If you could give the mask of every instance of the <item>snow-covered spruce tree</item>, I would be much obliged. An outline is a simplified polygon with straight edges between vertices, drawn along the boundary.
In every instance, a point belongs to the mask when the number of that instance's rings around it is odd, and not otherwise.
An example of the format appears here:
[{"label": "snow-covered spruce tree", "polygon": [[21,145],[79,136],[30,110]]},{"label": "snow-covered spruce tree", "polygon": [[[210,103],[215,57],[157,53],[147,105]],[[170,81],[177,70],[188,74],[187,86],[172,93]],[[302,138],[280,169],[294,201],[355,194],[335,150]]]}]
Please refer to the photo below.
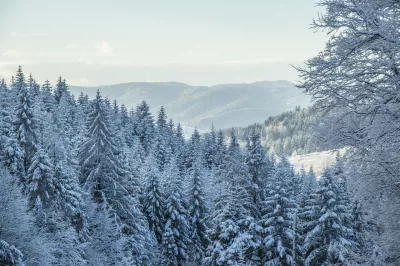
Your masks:
[{"label": "snow-covered spruce tree", "polygon": [[0,265],[19,266],[24,266],[23,262],[22,261],[23,254],[18,249],[13,246],[2,240],[0,240]]},{"label": "snow-covered spruce tree", "polygon": [[0,150],[0,159],[3,165],[7,167],[10,172],[14,175],[18,176],[21,181],[24,176],[23,153],[17,141],[15,133],[13,130],[13,108],[11,104],[13,99],[11,91],[7,89],[7,87],[3,80],[0,84]]},{"label": "snow-covered spruce tree", "polygon": [[155,141],[155,147],[153,151],[155,156],[157,165],[159,169],[159,171],[163,171],[164,167],[167,163],[169,160],[171,156],[171,148],[169,145],[169,139],[168,141],[169,136],[168,131],[167,119],[164,107],[162,106],[159,111],[158,113],[158,117],[156,122]]},{"label": "snow-covered spruce tree", "polygon": [[[282,155],[278,163],[275,163],[273,172],[275,173],[279,172],[279,175],[285,176],[285,180],[287,181],[287,187],[285,188],[290,195],[291,199],[295,199],[297,198],[299,193],[300,193],[300,178],[296,176],[293,167],[290,163],[287,156],[286,155]],[[268,190],[273,183],[268,183],[266,186]]]},{"label": "snow-covered spruce tree", "polygon": [[259,237],[261,228],[257,224],[254,215],[259,216],[259,212],[252,202],[248,169],[236,138],[234,130],[231,130],[231,137],[225,161],[218,175],[218,181],[219,191],[216,197],[214,210],[210,217],[211,221],[211,227],[209,231],[209,235],[211,242],[207,249],[205,261],[206,265],[258,265],[260,261],[259,254],[260,246],[261,242]]},{"label": "snow-covered spruce tree", "polygon": [[306,173],[304,168],[301,169],[300,178],[302,180],[301,183],[300,193],[299,194],[298,201],[301,208],[305,206],[305,202],[306,200],[312,192],[316,189],[318,185],[316,177],[312,167],[312,165],[309,169],[308,173]]},{"label": "snow-covered spruce tree", "polygon": [[195,264],[201,264],[205,254],[205,251],[208,246],[210,242],[207,232],[208,228],[206,222],[208,211],[205,200],[205,195],[203,182],[204,176],[204,170],[201,163],[200,153],[189,171],[190,177],[189,202],[190,228],[190,238],[192,243],[191,247],[191,251],[190,260]]},{"label": "snow-covered spruce tree", "polygon": [[351,265],[350,258],[357,244],[352,240],[354,232],[352,228],[347,227],[346,222],[351,216],[351,212],[350,207],[339,197],[340,193],[340,188],[336,182],[331,169],[327,168],[324,172],[321,178],[320,184],[320,188],[315,190],[315,194],[311,194],[307,205],[302,214],[306,222],[303,222],[302,227],[306,230],[306,234],[302,248],[304,253],[304,263],[306,266],[311,265]]},{"label": "snow-covered spruce tree", "polygon": [[36,81],[33,77],[31,72],[28,79],[28,82],[29,92],[32,98],[33,99],[37,97],[40,93],[40,85],[36,83]]},{"label": "snow-covered spruce tree", "polygon": [[145,154],[148,155],[153,146],[155,130],[154,127],[154,121],[153,117],[150,112],[150,108],[148,104],[144,101],[143,101],[137,106],[135,114],[137,121],[136,120],[135,131],[136,135],[138,136],[141,143],[145,151]]},{"label": "snow-covered spruce tree", "polygon": [[210,232],[210,237],[212,240],[212,244],[208,246],[204,263],[206,265],[224,265],[247,266],[260,265],[260,258],[258,255],[260,247],[260,240],[258,236],[260,229],[254,219],[249,216],[245,219],[236,222],[229,219],[219,222]]},{"label": "snow-covered spruce tree", "polygon": [[201,140],[200,135],[197,129],[195,128],[192,134],[190,139],[187,143],[185,147],[185,153],[184,151],[185,156],[184,160],[185,162],[185,166],[186,170],[191,168],[193,164],[197,157],[201,147]]},{"label": "snow-covered spruce tree", "polygon": [[167,135],[168,135],[167,139],[168,143],[168,147],[169,147],[171,152],[171,156],[176,155],[176,138],[175,134],[176,130],[175,125],[172,119],[170,117],[167,127]]},{"label": "snow-covered spruce tree", "polygon": [[216,148],[215,165],[216,169],[220,168],[223,163],[226,156],[227,148],[225,143],[225,139],[222,130],[219,130],[217,135]]},{"label": "snow-covered spruce tree", "polygon": [[143,175],[146,183],[145,184],[144,194],[143,194],[142,198],[143,211],[147,218],[150,230],[153,232],[159,244],[162,244],[162,237],[164,229],[165,197],[161,191],[160,184],[160,173],[158,170],[156,161],[153,155],[151,153],[147,158],[145,164],[142,175]]},{"label": "snow-covered spruce tree", "polygon": [[[101,212],[106,212],[110,218],[115,229],[116,233],[112,239],[105,239],[105,241],[123,241],[120,252],[124,254],[120,261],[115,261],[112,263],[120,263],[127,262],[138,265],[142,265],[149,263],[152,241],[149,234],[147,222],[145,218],[139,210],[139,204],[137,200],[129,194],[126,183],[127,172],[121,164],[117,157],[119,152],[116,150],[112,133],[108,128],[110,124],[107,110],[99,91],[92,103],[92,109],[88,119],[86,140],[82,146],[79,154],[80,160],[81,180],[85,187],[92,196],[93,200],[97,203],[97,209]],[[89,230],[95,230],[94,227]]]},{"label": "snow-covered spruce tree", "polygon": [[18,100],[17,107],[14,117],[14,128],[18,142],[22,149],[23,153],[23,161],[24,171],[27,172],[30,165],[30,161],[34,154],[36,150],[36,146],[37,140],[35,132],[35,119],[33,113],[31,97],[29,93],[27,83],[26,85],[25,78],[20,65],[16,74],[15,81],[12,86],[12,90],[16,92],[18,96]]},{"label": "snow-covered spruce tree", "polygon": [[266,150],[261,144],[261,139],[259,134],[253,128],[250,135],[248,140],[247,151],[245,160],[248,167],[251,178],[252,193],[252,200],[255,205],[260,206],[261,201],[263,196],[264,188],[268,173],[269,161]]},{"label": "snow-covered spruce tree", "polygon": [[264,202],[263,216],[260,222],[262,229],[262,233],[263,239],[262,243],[263,265],[298,265],[296,258],[295,242],[297,238],[297,234],[294,227],[298,207],[292,196],[287,190],[290,185],[290,177],[286,174],[291,170],[284,167],[289,167],[285,164],[282,165],[278,164],[269,181],[269,188],[266,192],[266,198]]},{"label": "snow-covered spruce tree", "polygon": [[174,143],[175,149],[174,147],[175,153],[175,157],[180,171],[182,172],[184,171],[185,151],[185,142],[184,133],[180,123],[178,123],[175,134]]},{"label": "snow-covered spruce tree", "polygon": [[188,204],[185,199],[185,195],[183,193],[183,188],[180,174],[175,160],[172,159],[168,165],[167,173],[169,173],[169,179],[172,187],[169,195],[166,201],[165,224],[163,236],[163,251],[165,258],[165,265],[173,265],[180,266],[185,264],[189,258],[189,245],[191,244],[190,239],[189,223]]},{"label": "snow-covered spruce tree", "polygon": [[45,209],[52,207],[55,203],[58,195],[58,192],[56,188],[53,169],[54,169],[46,152],[39,146],[31,160],[29,168],[27,174],[26,183],[28,196],[28,200],[29,208],[37,212],[40,216],[45,215]]},{"label": "snow-covered spruce tree", "polygon": [[216,166],[217,145],[217,136],[214,125],[212,124],[210,132],[204,135],[204,139],[201,146],[202,146],[202,155],[203,153],[205,163],[208,169],[209,170],[210,170]]},{"label": "snow-covered spruce tree", "polygon": [[82,240],[86,239],[88,234],[87,229],[87,225],[86,216],[83,209],[84,204],[82,194],[83,193],[79,184],[78,177],[75,169],[74,169],[65,161],[59,161],[55,167],[54,173],[54,177],[56,181],[56,188],[58,191],[59,198],[58,199],[58,204],[61,210],[64,214],[68,221],[75,229]]},{"label": "snow-covered spruce tree", "polygon": [[52,88],[49,81],[47,79],[44,84],[42,86],[42,98],[44,103],[45,109],[48,112],[53,112],[55,108],[56,101],[53,95],[52,94]]},{"label": "snow-covered spruce tree", "polygon": [[344,159],[340,157],[339,151],[336,155],[335,161],[333,165],[331,166],[332,170],[332,173],[337,184],[339,188],[339,196],[343,203],[347,205],[350,205],[350,197],[347,186],[348,178],[347,174],[344,171],[343,160]]},{"label": "snow-covered spruce tree", "polygon": [[44,237],[42,230],[40,230],[34,222],[34,218],[31,211],[30,213],[27,208],[28,207],[27,198],[22,194],[16,177],[11,175],[0,164],[0,187],[2,188],[2,192],[0,195],[0,216],[0,231],[1,239],[9,244],[15,246],[24,254],[23,261],[26,265],[40,266],[38,265],[52,265],[54,258],[51,254],[55,246],[53,241]]},{"label": "snow-covered spruce tree", "polygon": [[54,90],[54,97],[57,103],[60,103],[60,100],[62,96],[68,92],[68,87],[66,83],[65,79],[62,78],[62,76],[60,76],[57,81],[56,86]]},{"label": "snow-covered spruce tree", "polygon": [[235,131],[232,129],[230,138],[230,142],[227,151],[227,153],[224,164],[221,170],[221,177],[228,187],[229,185],[237,193],[241,192],[243,198],[240,199],[244,207],[251,212],[252,217],[256,218],[260,218],[260,213],[257,205],[254,204],[253,199],[251,178],[250,176],[249,169],[245,161],[245,156],[243,152],[240,148],[237,139]]}]

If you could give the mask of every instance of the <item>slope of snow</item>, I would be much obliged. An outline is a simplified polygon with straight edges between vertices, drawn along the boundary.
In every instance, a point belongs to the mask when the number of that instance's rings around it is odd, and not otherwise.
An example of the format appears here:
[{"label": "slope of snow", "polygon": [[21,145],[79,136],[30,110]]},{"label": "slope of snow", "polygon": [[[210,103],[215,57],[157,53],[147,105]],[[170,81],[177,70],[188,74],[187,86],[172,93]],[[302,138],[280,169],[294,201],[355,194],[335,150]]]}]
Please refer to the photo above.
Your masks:
[{"label": "slope of snow", "polygon": [[[329,150],[327,151],[323,151],[300,155],[293,155],[288,159],[293,166],[296,172],[299,172],[303,166],[307,171],[312,166],[318,178],[320,176],[324,168],[331,166],[335,159],[336,155],[336,151]],[[345,151],[345,149],[338,150],[342,156]]]}]

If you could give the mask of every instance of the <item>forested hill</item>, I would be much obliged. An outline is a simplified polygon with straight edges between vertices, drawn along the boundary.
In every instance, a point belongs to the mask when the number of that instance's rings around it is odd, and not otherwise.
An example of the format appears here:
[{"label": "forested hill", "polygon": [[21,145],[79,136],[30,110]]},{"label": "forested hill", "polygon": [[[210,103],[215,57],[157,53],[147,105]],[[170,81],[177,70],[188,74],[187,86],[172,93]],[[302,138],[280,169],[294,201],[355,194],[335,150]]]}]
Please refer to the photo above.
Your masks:
[{"label": "forested hill", "polygon": [[[269,152],[280,156],[283,154],[290,156],[294,153],[299,154],[305,154],[323,150],[324,148],[315,141],[315,132],[314,130],[319,118],[318,114],[314,111],[308,108],[301,108],[298,105],[294,110],[285,112],[275,116],[271,116],[262,123],[253,124],[246,127],[236,127],[235,129],[239,141],[243,144],[245,144],[253,129],[260,134],[262,142],[269,150]],[[226,138],[229,138],[230,130],[232,129],[226,129],[223,131]]]},{"label": "forested hill", "polygon": [[174,82],[137,82],[91,87],[80,87],[70,86],[71,91],[76,95],[83,92],[93,98],[98,90],[110,99],[114,99],[131,109],[144,100],[150,105],[152,112],[156,112],[161,106],[165,107],[171,118],[182,123],[184,127],[192,128],[196,127],[201,131],[208,130],[212,122],[220,128],[225,128],[241,126],[246,126],[255,122],[262,122],[266,117],[276,115],[294,109],[296,105],[308,106],[310,98],[295,87],[293,83],[282,80],[276,81],[266,81],[238,84],[223,84],[212,86],[195,86]]}]

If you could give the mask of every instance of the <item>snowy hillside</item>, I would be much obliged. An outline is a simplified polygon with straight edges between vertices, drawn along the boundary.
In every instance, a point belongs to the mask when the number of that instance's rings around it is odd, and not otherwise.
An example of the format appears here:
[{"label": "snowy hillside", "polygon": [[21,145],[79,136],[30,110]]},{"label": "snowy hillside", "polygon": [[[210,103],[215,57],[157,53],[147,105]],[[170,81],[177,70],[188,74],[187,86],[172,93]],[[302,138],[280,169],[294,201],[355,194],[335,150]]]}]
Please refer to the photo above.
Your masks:
[{"label": "snowy hillside", "polygon": [[267,117],[276,115],[286,111],[294,109],[296,105],[308,106],[309,102],[309,98],[298,90],[291,82],[285,81],[264,81],[245,84],[223,84],[209,87],[203,86],[193,86],[181,83],[173,82],[136,82],[94,87],[81,87],[71,86],[71,91],[76,95],[82,92],[87,93],[92,99],[98,88],[104,96],[105,95],[111,99],[116,99],[119,103],[124,104],[129,108],[134,107],[144,99],[153,107],[152,111],[156,112],[162,104],[166,109],[168,115],[175,120],[179,121],[187,127],[191,128],[196,127],[200,129],[209,129],[212,122],[220,128],[226,128],[236,126],[246,126],[255,122],[263,122]]},{"label": "snowy hillside", "polygon": [[[310,169],[308,168],[312,167],[317,177],[321,175],[324,169],[331,166],[335,161],[336,151],[323,151],[317,152],[307,154],[299,155],[294,155],[289,157],[289,161],[292,165],[296,172],[300,172],[301,168]],[[341,149],[339,154],[344,155],[344,149]]]}]

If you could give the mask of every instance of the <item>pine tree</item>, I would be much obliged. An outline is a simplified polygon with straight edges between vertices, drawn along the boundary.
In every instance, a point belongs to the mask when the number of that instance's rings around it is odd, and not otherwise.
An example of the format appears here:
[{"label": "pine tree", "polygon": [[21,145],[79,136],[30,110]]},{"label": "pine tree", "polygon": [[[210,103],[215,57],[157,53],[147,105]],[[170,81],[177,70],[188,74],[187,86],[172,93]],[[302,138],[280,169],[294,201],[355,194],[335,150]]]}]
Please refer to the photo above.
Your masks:
[{"label": "pine tree", "polygon": [[68,94],[68,87],[66,83],[66,80],[64,79],[60,76],[57,81],[56,86],[54,92],[54,97],[57,103],[60,103],[60,100],[62,96]]},{"label": "pine tree", "polygon": [[175,152],[175,156],[177,161],[178,167],[181,172],[185,171],[184,170],[185,164],[184,166],[185,158],[185,142],[184,133],[180,123],[178,123],[177,127],[176,127],[174,148]]},{"label": "pine tree", "polygon": [[213,241],[206,251],[205,265],[230,265],[251,266],[260,265],[260,259],[258,255],[258,251],[260,248],[260,241],[258,237],[260,228],[257,225],[253,218],[247,216],[247,218],[236,222],[232,220],[228,219],[217,224],[215,228],[210,232],[210,236]]},{"label": "pine tree", "polygon": [[154,153],[156,158],[156,162],[160,171],[163,171],[164,167],[164,166],[169,160],[171,156],[171,152],[172,152],[169,145],[168,144],[168,137],[169,139],[168,132],[168,128],[165,111],[164,107],[161,107],[160,111],[159,111],[156,125],[157,125],[156,131],[155,142],[155,146]]},{"label": "pine tree", "polygon": [[293,248],[296,238],[296,232],[294,229],[294,223],[298,207],[295,201],[287,190],[290,180],[288,180],[287,171],[281,166],[275,170],[270,181],[270,188],[267,192],[267,196],[264,202],[263,216],[260,222],[263,229],[263,265],[297,265],[295,257],[295,251]]},{"label": "pine tree", "polygon": [[13,109],[11,104],[12,100],[12,96],[11,92],[7,87],[3,79],[0,85],[0,159],[10,172],[11,173],[17,176],[22,180],[24,173],[23,158],[23,154],[21,149],[16,139],[12,124],[13,116],[12,117]]},{"label": "pine tree", "polygon": [[253,203],[259,206],[262,199],[265,180],[267,176],[268,172],[267,172],[269,164],[266,151],[261,144],[260,134],[256,133],[254,128],[253,128],[249,137],[248,141],[246,159],[246,163],[248,167],[251,178],[252,193]]},{"label": "pine tree", "polygon": [[250,179],[248,169],[236,138],[235,131],[232,130],[226,157],[219,173],[219,181],[220,191],[216,199],[214,211],[211,216],[211,224],[213,225],[209,232],[211,243],[207,249],[205,261],[207,265],[259,265],[258,251],[260,247],[260,238],[259,240],[260,229],[253,216],[259,216],[258,210],[254,206],[250,192]]},{"label": "pine tree", "polygon": [[216,146],[216,150],[215,163],[217,170],[223,163],[226,155],[227,149],[225,142],[224,136],[222,130],[219,130],[218,132]]},{"label": "pine tree", "polygon": [[176,163],[173,159],[169,164],[169,169],[168,173],[170,173],[169,179],[172,185],[172,190],[166,201],[165,226],[163,237],[163,251],[166,258],[166,265],[183,265],[188,259],[188,251],[190,243],[189,226],[189,218],[186,201],[182,192],[182,184],[180,180],[179,172],[176,165]]},{"label": "pine tree", "polygon": [[200,151],[201,145],[201,140],[200,135],[197,129],[195,128],[189,141],[185,147],[185,166],[186,170],[191,168],[198,155],[198,151]]},{"label": "pine tree", "polygon": [[164,200],[164,196],[161,191],[159,179],[160,177],[160,172],[158,171],[155,158],[150,154],[146,161],[146,165],[144,168],[143,175],[145,179],[146,183],[143,198],[143,209],[148,221],[150,230],[154,233],[159,244],[163,243],[162,242],[162,235],[164,231],[164,215],[165,211]]},{"label": "pine tree", "polygon": [[206,164],[208,169],[210,170],[216,166],[217,148],[217,137],[213,123],[211,129],[210,133],[206,133],[204,136],[204,140],[202,144],[202,147],[205,163]]},{"label": "pine tree", "polygon": [[43,208],[49,208],[53,206],[58,195],[54,178],[53,166],[50,161],[46,153],[42,148],[38,148],[31,160],[30,166],[27,173],[27,190],[29,202],[29,208],[38,211],[42,211]]},{"label": "pine tree", "polygon": [[300,177],[302,181],[301,184],[300,192],[299,197],[299,203],[301,207],[304,207],[305,203],[305,201],[308,197],[317,187],[318,186],[315,174],[313,170],[312,166],[311,166],[308,173],[305,172],[304,168],[301,169],[301,175]]},{"label": "pine tree", "polygon": [[116,148],[112,134],[109,130],[109,114],[99,91],[92,103],[92,110],[89,115],[86,140],[82,146],[79,155],[80,159],[81,181],[90,193],[100,209],[109,212],[117,231],[124,236],[119,240],[124,239],[122,247],[127,258],[133,264],[138,264],[145,263],[149,258],[149,251],[147,246],[152,244],[148,230],[148,226],[144,216],[139,212],[137,199],[131,196],[127,187],[125,178],[128,174],[118,159],[119,152]]},{"label": "pine tree", "polygon": [[40,85],[36,83],[36,81],[33,77],[31,73],[30,74],[28,80],[29,93],[33,99],[39,95],[40,91]]},{"label": "pine tree", "polygon": [[51,86],[49,81],[47,79],[44,84],[42,86],[43,101],[47,112],[52,112],[54,111],[56,102],[54,97],[52,94]]},{"label": "pine tree", "polygon": [[348,257],[352,254],[352,250],[356,245],[352,238],[354,233],[352,228],[346,227],[346,220],[351,218],[351,211],[344,201],[339,197],[340,189],[336,182],[331,169],[325,169],[322,177],[320,186],[311,197],[302,215],[310,221],[303,223],[303,227],[306,229],[307,233],[304,240],[303,249],[305,257],[304,264],[307,265],[323,264],[332,265],[336,264],[351,265]]},{"label": "pine tree", "polygon": [[55,167],[54,173],[54,177],[57,191],[59,196],[58,199],[59,208],[64,214],[64,215],[75,229],[81,238],[82,240],[86,239],[88,234],[87,229],[87,225],[86,216],[83,209],[83,201],[82,192],[76,171],[65,161],[59,161]]},{"label": "pine tree", "polygon": [[135,126],[135,131],[145,151],[146,155],[148,155],[149,154],[151,149],[152,149],[155,131],[154,126],[154,120],[150,112],[150,108],[148,104],[144,101],[142,103],[137,106],[135,115],[136,115],[137,120],[137,124]]},{"label": "pine tree", "polygon": [[203,175],[204,170],[202,168],[200,155],[189,170],[191,182],[191,187],[189,193],[189,209],[191,232],[190,238],[192,242],[192,252],[191,257],[192,261],[198,264],[201,264],[205,254],[205,251],[210,242],[207,233],[208,228],[206,222],[208,212],[204,196],[204,187],[203,183],[204,173]]},{"label": "pine tree", "polygon": [[31,159],[36,150],[37,138],[35,132],[35,119],[33,114],[32,103],[22,70],[21,66],[19,66],[16,76],[15,82],[13,84],[13,90],[17,92],[18,96],[18,103],[14,119],[14,128],[18,142],[22,149],[23,153],[23,163],[25,172],[27,172],[30,164]]},{"label": "pine tree", "polygon": [[248,167],[245,161],[245,157],[241,149],[240,149],[234,129],[232,129],[231,133],[229,146],[228,146],[226,158],[221,173],[225,183],[232,187],[232,189],[242,196],[241,200],[244,207],[250,211],[252,217],[256,218],[260,217],[259,206],[255,205],[253,199],[253,189],[250,176]]}]

